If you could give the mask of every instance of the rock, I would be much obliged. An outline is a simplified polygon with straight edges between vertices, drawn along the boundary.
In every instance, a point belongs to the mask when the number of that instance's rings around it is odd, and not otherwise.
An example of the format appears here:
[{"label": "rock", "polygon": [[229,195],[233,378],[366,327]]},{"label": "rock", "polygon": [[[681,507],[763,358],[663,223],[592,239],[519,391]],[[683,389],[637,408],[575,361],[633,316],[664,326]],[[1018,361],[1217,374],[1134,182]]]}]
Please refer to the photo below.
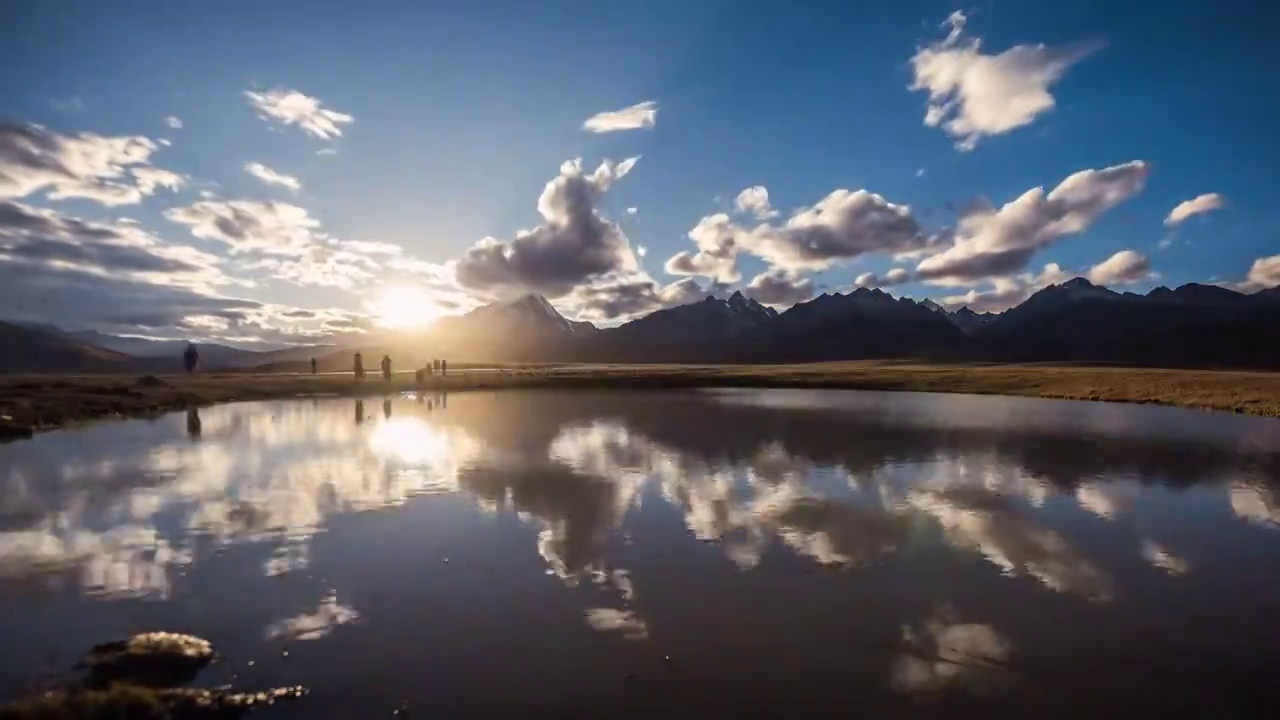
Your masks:
[{"label": "rock", "polygon": [[104,686],[116,681],[125,681],[144,686],[161,688],[178,686],[189,682],[215,658],[211,643],[201,638],[178,633],[152,632],[135,635],[125,640],[104,643],[93,647],[81,664],[89,673],[88,683],[92,686]]}]

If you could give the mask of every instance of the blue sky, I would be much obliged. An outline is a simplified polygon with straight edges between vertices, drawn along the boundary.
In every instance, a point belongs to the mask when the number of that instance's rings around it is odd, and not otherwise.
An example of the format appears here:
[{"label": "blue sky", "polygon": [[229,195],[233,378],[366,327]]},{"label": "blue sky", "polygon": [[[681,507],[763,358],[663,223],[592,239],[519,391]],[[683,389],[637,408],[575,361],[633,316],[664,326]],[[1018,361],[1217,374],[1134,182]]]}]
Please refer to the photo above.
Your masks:
[{"label": "blue sky", "polygon": [[[43,288],[63,302],[21,305],[19,317],[126,332],[272,339],[362,325],[364,314],[410,323],[414,314],[387,310],[382,295],[432,304],[421,319],[529,290],[546,292],[565,313],[608,323],[734,285],[780,307],[814,293],[894,280],[890,292],[997,310],[1048,282],[1083,273],[1138,292],[1162,284],[1217,281],[1255,290],[1279,282],[1280,248],[1280,146],[1271,127],[1280,113],[1280,45],[1272,36],[1280,11],[1256,2],[1183,3],[1157,11],[1138,2],[899,2],[870,7],[849,3],[644,2],[306,3],[13,2],[1,9],[0,119],[40,126],[46,155],[70,152],[66,137],[144,138],[157,145],[139,165],[176,173],[175,189],[152,188],[132,202],[101,203],[100,192],[55,189],[124,181],[101,168],[71,167],[67,177],[37,176],[21,157],[0,157],[0,176],[19,177],[0,198],[19,205],[28,222],[0,230],[13,274],[56,273]],[[65,246],[95,241],[66,224],[75,218],[128,232],[113,242],[182,262],[181,282],[152,273],[123,275],[99,253],[83,268],[33,247],[51,237]],[[324,138],[255,107],[246,93],[296,92],[352,119]],[[668,258],[698,251],[689,231],[719,212],[727,215],[718,227],[711,275],[670,274]],[[600,133],[583,130],[588,117],[643,102],[658,109],[652,126]],[[179,307],[168,319],[86,312],[136,290]],[[972,95],[946,116],[981,127],[968,133],[925,124],[930,85]],[[566,203],[581,190],[588,206],[568,205],[559,225],[537,211],[544,188],[575,157],[584,167],[556,191]],[[761,185],[779,216],[762,219],[734,207],[740,190]],[[298,179],[300,190],[268,184],[244,171],[250,162]],[[863,190],[800,223],[790,217],[840,190]],[[258,223],[256,246],[212,220]],[[629,171],[591,174],[602,160],[636,158]],[[1166,224],[1175,206],[1202,196],[1199,213]],[[281,224],[253,213],[281,214],[284,203],[306,213]],[[1051,193],[1068,176],[1090,170],[1073,193]],[[1048,195],[996,213],[1038,186]],[[921,80],[921,53],[932,53],[934,76]],[[44,236],[30,230],[33,212],[43,218]],[[472,247],[488,236],[499,244],[482,253]],[[321,259],[356,272],[315,269]]]}]

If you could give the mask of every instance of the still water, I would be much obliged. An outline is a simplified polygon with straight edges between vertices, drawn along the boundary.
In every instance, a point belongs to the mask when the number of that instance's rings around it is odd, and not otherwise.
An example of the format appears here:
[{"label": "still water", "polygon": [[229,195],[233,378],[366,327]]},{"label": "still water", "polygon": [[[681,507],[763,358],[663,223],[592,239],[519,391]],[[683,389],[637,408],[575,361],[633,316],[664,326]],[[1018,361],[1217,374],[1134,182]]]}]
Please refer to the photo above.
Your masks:
[{"label": "still water", "polygon": [[201,684],[235,682],[246,689],[300,683],[314,688],[309,700],[262,717],[387,718],[398,708],[418,717],[799,717],[912,715],[1263,715],[1280,697],[1280,421],[1160,408],[989,397],[811,391],[513,393],[248,403],[51,433],[0,447],[0,695],[10,698],[76,661],[90,644],[145,630],[185,631],[210,639],[223,655]]}]

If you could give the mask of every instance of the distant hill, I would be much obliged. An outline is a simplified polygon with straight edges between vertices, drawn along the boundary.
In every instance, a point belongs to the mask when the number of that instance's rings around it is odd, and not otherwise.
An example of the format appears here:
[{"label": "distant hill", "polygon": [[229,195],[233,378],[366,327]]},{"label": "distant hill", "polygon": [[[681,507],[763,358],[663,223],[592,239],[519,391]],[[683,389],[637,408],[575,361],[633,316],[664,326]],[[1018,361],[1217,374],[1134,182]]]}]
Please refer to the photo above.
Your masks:
[{"label": "distant hill", "polygon": [[[966,308],[950,311],[933,302],[896,298],[882,290],[861,288],[848,293],[823,294],[780,313],[738,293],[660,310],[611,329],[565,319],[545,298],[535,295],[491,304],[417,332],[380,332],[320,345],[256,352],[212,344],[199,345],[205,368],[241,368],[249,372],[306,372],[314,356],[321,371],[350,371],[354,352],[362,352],[366,369],[374,373],[383,354],[392,356],[394,370],[416,368],[437,357],[454,364],[508,362],[799,362],[885,358],[1011,362],[1095,362],[1158,366],[1280,369],[1280,288],[1248,295],[1218,286],[1190,284],[1173,289],[1159,287],[1146,294],[1119,293],[1078,278],[1043,288],[1021,304],[1002,313],[976,313]],[[183,343],[83,333],[68,335],[55,329],[5,325],[0,372],[177,371]]]},{"label": "distant hill", "polygon": [[126,354],[63,337],[47,330],[31,328],[0,321],[0,373],[75,373],[118,372],[125,371],[136,359]]}]

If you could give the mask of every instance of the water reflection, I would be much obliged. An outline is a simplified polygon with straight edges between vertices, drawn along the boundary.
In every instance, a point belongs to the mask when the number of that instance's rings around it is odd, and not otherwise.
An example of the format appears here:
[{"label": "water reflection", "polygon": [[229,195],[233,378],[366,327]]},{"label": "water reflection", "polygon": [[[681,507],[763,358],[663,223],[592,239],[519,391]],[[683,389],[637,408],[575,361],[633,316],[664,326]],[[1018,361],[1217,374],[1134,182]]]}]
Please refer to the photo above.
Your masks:
[{"label": "water reflection", "polygon": [[[377,563],[419,567],[422,556],[463,555],[471,567],[396,575],[403,588],[431,587],[430,598],[469,592],[458,604],[489,608],[491,615],[520,615],[521,598],[544,592],[519,572],[533,562],[537,578],[573,601],[573,626],[602,642],[641,648],[685,636],[764,646],[778,658],[854,626],[839,653],[877,636],[892,653],[844,659],[903,695],[1006,693],[1018,685],[1017,663],[1048,663],[1045,645],[1085,641],[1054,636],[1053,627],[1094,623],[1102,657],[1121,617],[1233,637],[1255,637],[1264,615],[1245,606],[1227,613],[1221,604],[1249,597],[1269,571],[1280,571],[1280,497],[1267,479],[1280,477],[1280,436],[1266,420],[1134,408],[985,398],[827,393],[528,394],[392,395],[370,416],[362,399],[234,404],[147,422],[109,424],[0,446],[0,594],[76,592],[102,598],[172,600],[204,592],[179,579],[201,574],[218,554],[238,551],[234,588],[315,573],[323,584],[301,599],[248,590],[273,606],[254,626],[269,640],[317,639],[361,619],[326,642],[356,635],[379,615],[391,623],[464,624],[453,606],[426,613],[360,590]],[[397,508],[422,495],[446,508],[426,521],[400,523],[393,513],[351,520],[359,512]],[[1237,626],[1214,629],[1187,619],[1218,612]],[[490,565],[505,568],[465,585]]]}]

